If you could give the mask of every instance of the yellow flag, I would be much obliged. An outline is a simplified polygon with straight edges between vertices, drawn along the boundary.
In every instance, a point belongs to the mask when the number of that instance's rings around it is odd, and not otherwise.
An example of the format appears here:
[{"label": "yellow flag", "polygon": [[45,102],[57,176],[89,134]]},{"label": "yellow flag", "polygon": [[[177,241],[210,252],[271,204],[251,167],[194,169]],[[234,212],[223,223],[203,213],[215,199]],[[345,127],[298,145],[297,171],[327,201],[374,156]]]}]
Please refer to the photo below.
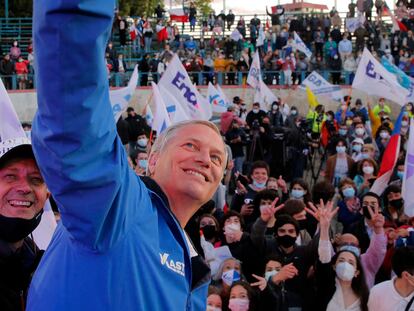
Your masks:
[{"label": "yellow flag", "polygon": [[308,98],[309,107],[312,109],[314,109],[318,104],[318,102],[315,95],[314,94],[308,86],[306,86],[306,91]]}]

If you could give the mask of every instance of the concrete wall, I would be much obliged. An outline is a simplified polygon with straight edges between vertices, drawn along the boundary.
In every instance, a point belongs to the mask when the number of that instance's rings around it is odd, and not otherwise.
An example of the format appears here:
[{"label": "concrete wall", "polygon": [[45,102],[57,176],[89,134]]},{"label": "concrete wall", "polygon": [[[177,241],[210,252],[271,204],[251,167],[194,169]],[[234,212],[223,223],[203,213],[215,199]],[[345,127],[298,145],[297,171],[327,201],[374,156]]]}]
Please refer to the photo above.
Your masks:
[{"label": "concrete wall", "polygon": [[[37,109],[37,99],[35,91],[15,91],[10,93],[10,96],[20,120],[23,122],[29,122],[32,120]],[[302,115],[307,113],[308,107],[307,97],[305,92],[297,89],[286,89],[275,86],[271,89],[276,95],[286,99],[289,105],[298,107],[300,112]],[[235,96],[241,97],[249,105],[253,102],[254,92],[250,87],[244,88],[236,86],[223,86],[222,88],[230,100]],[[151,97],[151,88],[147,87],[143,87],[141,88],[137,88],[133,97],[130,103],[130,105],[134,107],[136,111],[141,112],[145,106],[149,101]],[[364,104],[365,104],[369,98],[372,105],[375,104],[378,98],[374,96],[369,96],[358,90],[353,90],[352,93],[353,103],[356,98],[361,98]],[[338,107],[338,103],[326,98],[319,96],[318,99],[320,103],[325,105],[326,110],[332,110],[336,111]],[[395,118],[399,111],[396,103],[390,103]],[[343,95],[348,95],[351,90],[347,87],[343,87]],[[207,91],[207,87],[201,87],[200,92],[206,96]],[[59,105],[58,101],[55,105]]]}]

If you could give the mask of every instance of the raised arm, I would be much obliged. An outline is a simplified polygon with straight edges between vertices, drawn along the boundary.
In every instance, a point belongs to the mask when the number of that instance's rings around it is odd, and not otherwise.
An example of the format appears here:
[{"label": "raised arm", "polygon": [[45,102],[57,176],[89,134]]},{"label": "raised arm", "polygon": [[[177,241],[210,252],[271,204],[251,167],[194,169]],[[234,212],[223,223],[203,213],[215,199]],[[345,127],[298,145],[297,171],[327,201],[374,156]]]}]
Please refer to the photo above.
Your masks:
[{"label": "raised arm", "polygon": [[[140,183],[128,166],[127,158],[121,142],[118,137],[109,99],[108,81],[104,58],[104,54],[111,28],[115,1],[83,0],[40,0],[34,2],[34,40],[36,60],[38,111],[35,117],[32,135],[35,154],[43,175],[50,190],[57,202],[61,212],[63,224],[73,237],[81,243],[95,249],[103,249],[109,247],[119,239],[128,228],[135,215],[139,202],[148,207],[142,200],[149,200],[146,187],[140,187]],[[127,212],[132,215],[125,221]]]}]

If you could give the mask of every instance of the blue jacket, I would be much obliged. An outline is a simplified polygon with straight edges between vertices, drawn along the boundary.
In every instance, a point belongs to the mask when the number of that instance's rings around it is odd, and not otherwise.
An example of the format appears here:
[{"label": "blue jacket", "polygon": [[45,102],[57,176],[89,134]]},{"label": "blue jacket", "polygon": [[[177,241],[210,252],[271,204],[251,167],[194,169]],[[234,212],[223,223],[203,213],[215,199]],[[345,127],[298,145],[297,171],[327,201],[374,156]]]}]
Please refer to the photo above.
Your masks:
[{"label": "blue jacket", "polygon": [[191,257],[184,233],[168,206],[168,200],[156,183],[149,179],[144,182],[129,168],[124,148],[117,134],[110,103],[107,76],[104,59],[104,50],[110,34],[115,1],[85,0],[43,0],[34,2],[34,38],[36,49],[38,110],[33,127],[33,145],[41,172],[60,209],[62,219],[34,277],[29,294],[27,311],[134,310],[205,310],[209,274],[209,270],[199,256]]}]

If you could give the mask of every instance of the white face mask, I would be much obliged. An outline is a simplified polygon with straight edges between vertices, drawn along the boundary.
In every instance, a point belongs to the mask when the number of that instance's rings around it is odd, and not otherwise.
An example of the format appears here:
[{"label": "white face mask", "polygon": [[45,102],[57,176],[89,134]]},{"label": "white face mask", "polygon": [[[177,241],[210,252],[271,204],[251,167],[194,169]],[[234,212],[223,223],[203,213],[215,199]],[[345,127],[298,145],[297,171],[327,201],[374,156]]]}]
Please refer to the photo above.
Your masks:
[{"label": "white face mask", "polygon": [[364,135],[365,133],[365,129],[363,128],[357,128],[356,130],[355,128],[355,133],[360,136]]},{"label": "white face mask", "polygon": [[222,309],[218,307],[208,306],[207,305],[206,311],[222,311]]},{"label": "white face mask", "polygon": [[226,285],[231,286],[233,282],[239,281],[240,279],[240,274],[234,269],[232,269],[222,273],[222,280]]},{"label": "white face mask", "polygon": [[389,133],[387,132],[380,132],[380,137],[384,139],[390,138],[389,137]]},{"label": "white face mask", "polygon": [[268,282],[274,275],[277,275],[279,271],[273,270],[269,271],[266,271],[265,274],[265,278]]},{"label": "white face mask", "polygon": [[231,231],[229,232],[241,231],[241,227],[239,223],[231,223],[224,226],[224,231],[228,232]]},{"label": "white face mask", "polygon": [[354,266],[353,266],[347,262],[341,262],[337,264],[335,269],[337,277],[342,280],[345,281],[350,281],[354,278],[355,274],[355,270]]},{"label": "white face mask", "polygon": [[408,126],[408,121],[402,121],[401,124],[402,127],[404,127]]},{"label": "white face mask", "polygon": [[228,306],[231,311],[248,311],[249,309],[249,300],[246,298],[231,298],[229,301],[229,306]]},{"label": "white face mask", "polygon": [[362,168],[362,170],[364,173],[369,175],[373,173],[374,172],[374,168],[371,166],[366,166]]}]

